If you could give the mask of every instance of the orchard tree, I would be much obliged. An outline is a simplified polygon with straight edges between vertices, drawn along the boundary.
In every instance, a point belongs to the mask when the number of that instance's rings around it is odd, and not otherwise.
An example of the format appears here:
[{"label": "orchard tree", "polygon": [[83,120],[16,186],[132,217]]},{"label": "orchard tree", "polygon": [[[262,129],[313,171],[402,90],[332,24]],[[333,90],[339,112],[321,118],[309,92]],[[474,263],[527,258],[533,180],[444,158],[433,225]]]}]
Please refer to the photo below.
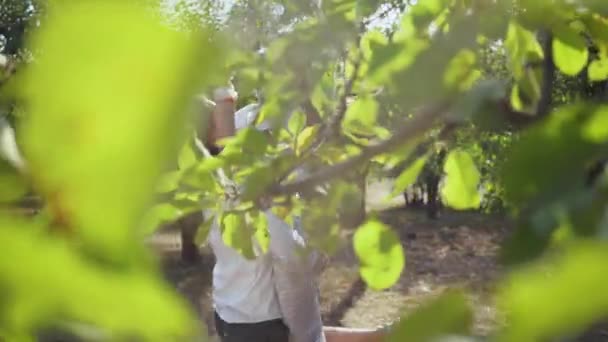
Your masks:
[{"label": "orchard tree", "polygon": [[[492,338],[498,341],[535,341],[576,333],[608,314],[608,293],[604,290],[608,250],[601,238],[606,232],[607,179],[601,172],[589,183],[588,169],[608,153],[608,106],[588,100],[554,101],[555,78],[585,74],[589,82],[608,78],[608,6],[602,1],[504,1],[419,0],[410,5],[383,1],[328,0],[312,2],[287,0],[260,6],[270,16],[288,14],[292,20],[286,30],[259,40],[261,47],[226,48],[221,39],[201,29],[187,34],[138,2],[106,1],[52,1],[47,6],[44,23],[32,34],[27,46],[34,54],[33,61],[1,89],[21,102],[24,112],[16,131],[28,167],[22,174],[5,162],[0,169],[2,200],[17,200],[31,187],[45,199],[45,209],[33,219],[3,213],[0,217],[0,241],[4,242],[0,273],[0,287],[8,300],[0,303],[0,334],[9,340],[24,339],[45,326],[73,327],[74,321],[97,327],[110,339],[178,340],[199,333],[192,316],[159,278],[157,265],[142,241],[160,223],[206,208],[213,214],[202,223],[197,239],[203,241],[212,220],[219,220],[225,242],[248,258],[253,256],[252,239],[267,247],[266,227],[258,199],[273,198],[272,210],[289,222],[300,215],[312,247],[331,252],[340,247],[340,216],[360,194],[348,177],[372,161],[386,168],[403,165],[395,190],[400,192],[412,184],[437,147],[445,148],[444,183],[439,192],[445,205],[458,210],[477,209],[482,204],[480,164],[458,140],[473,125],[478,132],[517,129],[518,135],[504,152],[497,178],[519,227],[502,252],[511,272],[498,287],[495,298],[507,321]],[[226,141],[222,154],[210,157],[195,132],[209,117],[194,100],[199,92],[225,83],[231,73],[261,94],[260,120],[269,120],[275,126],[271,137],[249,128]],[[372,289],[386,289],[395,283],[404,269],[406,252],[394,231],[379,221],[373,211],[355,232],[352,243],[360,262],[360,275]],[[388,340],[430,341],[442,335],[469,335],[472,316],[464,295],[452,291],[400,320]],[[483,58],[489,47],[504,48],[505,75],[495,79],[483,73]],[[370,18],[395,5],[405,13],[395,29],[371,29]],[[315,111],[322,122],[307,126],[305,114]],[[176,170],[170,168],[178,154]]]}]

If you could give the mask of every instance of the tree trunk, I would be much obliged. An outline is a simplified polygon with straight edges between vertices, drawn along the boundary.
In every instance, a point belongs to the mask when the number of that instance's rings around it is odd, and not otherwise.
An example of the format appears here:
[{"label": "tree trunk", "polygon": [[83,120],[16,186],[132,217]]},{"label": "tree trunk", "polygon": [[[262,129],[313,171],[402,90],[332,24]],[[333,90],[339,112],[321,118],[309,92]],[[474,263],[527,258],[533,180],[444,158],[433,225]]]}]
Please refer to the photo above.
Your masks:
[{"label": "tree trunk", "polygon": [[184,262],[189,263],[194,263],[200,260],[200,253],[197,245],[195,239],[199,226],[203,221],[202,213],[197,211],[189,214],[179,219],[178,224],[181,235],[181,257]]}]

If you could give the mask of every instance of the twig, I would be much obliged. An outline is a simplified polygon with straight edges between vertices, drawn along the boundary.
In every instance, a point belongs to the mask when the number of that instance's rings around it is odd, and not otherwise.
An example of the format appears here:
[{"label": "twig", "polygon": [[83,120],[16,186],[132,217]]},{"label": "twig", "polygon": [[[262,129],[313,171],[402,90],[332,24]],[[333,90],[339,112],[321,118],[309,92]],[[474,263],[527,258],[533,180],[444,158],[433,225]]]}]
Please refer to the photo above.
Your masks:
[{"label": "twig", "polygon": [[391,137],[377,144],[369,146],[362,150],[360,154],[345,161],[323,169],[307,177],[285,184],[275,186],[270,188],[269,194],[274,195],[282,195],[291,194],[309,189],[330,179],[343,174],[374,157],[380,154],[392,151],[404,144],[417,138],[432,127],[435,123],[446,111],[447,104],[441,104],[421,110],[409,123],[400,129]]},{"label": "twig", "polygon": [[553,88],[553,82],[555,75],[555,66],[553,60],[552,43],[553,37],[551,31],[544,29],[539,34],[539,41],[540,39],[544,57],[544,60],[542,65],[543,69],[543,80],[540,97],[537,107],[536,116],[543,117],[548,115],[551,104]]},{"label": "twig", "polygon": [[[345,80],[343,92],[340,98],[334,115],[330,117],[328,122],[322,127],[323,129],[309,148],[305,150],[303,154],[316,151],[318,147],[328,140],[337,135],[348,108],[347,101],[352,92],[354,85],[357,80],[359,72],[362,62],[362,58],[360,50],[358,50],[358,54],[355,58],[353,66],[353,73],[351,77]],[[360,46],[365,26],[361,23],[359,32],[355,41],[356,46]]]}]

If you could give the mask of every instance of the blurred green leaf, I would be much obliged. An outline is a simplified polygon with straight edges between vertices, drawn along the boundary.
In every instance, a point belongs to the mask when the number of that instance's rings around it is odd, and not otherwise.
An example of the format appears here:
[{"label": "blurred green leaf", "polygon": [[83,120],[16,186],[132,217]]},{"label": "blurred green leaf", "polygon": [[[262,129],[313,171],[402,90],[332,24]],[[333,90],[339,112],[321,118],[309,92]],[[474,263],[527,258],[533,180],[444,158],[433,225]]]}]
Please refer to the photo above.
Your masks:
[{"label": "blurred green leaf", "polygon": [[567,75],[573,76],[581,72],[586,65],[588,60],[588,48],[584,38],[572,28],[566,26],[562,26],[554,31],[555,35],[552,46],[555,64],[558,67],[560,71]]},{"label": "blurred green leaf", "polygon": [[454,56],[447,66],[444,76],[444,85],[449,89],[460,92],[468,90],[478,79],[481,75],[479,71],[475,69],[476,63],[476,53],[469,49],[463,49]]},{"label": "blurred green leaf", "polygon": [[266,216],[264,213],[258,211],[251,215],[254,231],[254,236],[256,240],[258,245],[261,249],[262,253],[266,253],[268,250],[270,242],[270,237],[268,229],[268,224]]},{"label": "blurred green leaf", "polygon": [[201,245],[205,243],[206,243],[210,231],[212,226],[216,220],[215,216],[211,216],[209,217],[205,216],[203,222],[201,223],[197,229],[196,235],[194,240],[197,245]]},{"label": "blurred green leaf", "polygon": [[542,49],[540,46],[533,33],[516,22],[512,21],[509,25],[505,42],[505,46],[508,52],[510,69],[516,80],[524,76],[524,68],[530,57],[534,57],[535,59],[539,59],[543,56]]},{"label": "blurred green leaf", "polygon": [[[431,44],[417,55],[414,61],[404,69],[393,72],[391,76],[392,80],[391,95],[395,102],[406,108],[413,108],[424,105],[439,99],[455,95],[453,89],[449,89],[444,82],[444,77],[450,62],[464,49],[473,48],[476,44],[477,19],[473,18],[466,20],[456,17],[451,23],[449,31],[431,40]],[[424,82],[416,82],[412,80],[424,80]],[[403,48],[408,49],[408,45]]]},{"label": "blurred green leaf", "polygon": [[505,122],[500,122],[499,118],[496,114],[495,108],[495,104],[506,97],[506,88],[503,82],[492,80],[484,80],[476,83],[472,89],[458,99],[455,106],[452,116],[455,121],[459,121],[474,120],[474,122],[482,127],[495,127]]},{"label": "blurred green leaf", "polygon": [[389,336],[388,341],[415,341],[426,342],[439,341],[441,337],[456,334],[468,334],[473,324],[473,313],[466,297],[462,294],[458,292],[449,292],[423,305],[412,313],[404,317],[394,329]]},{"label": "blurred green leaf", "polygon": [[179,184],[182,174],[180,171],[171,171],[161,175],[156,188],[156,191],[160,193],[168,193],[174,191],[178,188]]},{"label": "blurred green leaf", "polygon": [[178,166],[180,170],[184,170],[193,166],[197,161],[197,157],[192,147],[192,143],[189,139],[182,147],[179,153],[178,158]]},{"label": "blurred green leaf", "polygon": [[444,171],[446,175],[445,183],[441,190],[442,197],[446,204],[453,208],[461,210],[478,208],[480,204],[480,196],[478,191],[478,187],[480,180],[480,174],[476,167],[472,158],[468,153],[462,150],[454,150],[449,153],[446,159],[444,167]]},{"label": "blurred green leaf", "polygon": [[304,127],[306,122],[306,117],[304,113],[298,110],[293,113],[289,119],[288,124],[288,128],[289,132],[295,136],[296,135],[300,133]]},{"label": "blurred green leaf", "polygon": [[364,18],[371,15],[376,11],[378,6],[381,2],[380,0],[357,0],[356,3],[356,7],[357,17],[360,18]]},{"label": "blurred green leaf", "polygon": [[405,265],[405,259],[403,248],[397,235],[388,227],[381,222],[376,220],[369,220],[357,229],[353,237],[353,244],[355,252],[361,264],[360,269],[361,276],[370,287],[377,290],[382,290],[393,286],[399,279]]},{"label": "blurred green leaf", "polygon": [[[47,196],[65,223],[76,229],[77,235],[92,252],[114,261],[125,260],[134,236],[131,232],[148,204],[162,167],[177,150],[177,134],[182,131],[183,116],[200,82],[199,75],[212,74],[210,67],[220,54],[201,56],[199,48],[183,34],[167,27],[157,18],[135,4],[117,1],[89,1],[85,2],[53,2],[45,21],[32,37],[30,48],[34,51],[43,51],[24,72],[22,91],[30,109],[22,124],[23,147],[37,190]],[[207,51],[216,49],[205,43]],[[189,72],[197,67],[198,73]]]},{"label": "blurred green leaf", "polygon": [[[181,299],[155,274],[143,271],[106,269],[95,263],[83,258],[73,250],[71,244],[51,237],[30,223],[0,217],[0,241],[8,242],[3,248],[3,258],[0,262],[0,286],[10,299],[0,306],[0,315],[4,318],[2,326],[18,332],[34,331],[40,322],[52,322],[58,319],[70,319],[94,325],[110,333],[112,337],[138,336],[148,340],[169,340],[192,337],[197,328]],[[33,245],[37,253],[31,253]],[[39,290],[44,283],[44,291]]]},{"label": "blurred green leaf", "polygon": [[346,129],[352,129],[356,132],[367,131],[375,125],[379,106],[376,100],[370,96],[360,96],[353,103],[349,105],[345,114],[344,125]]},{"label": "blurred green leaf", "polygon": [[600,81],[604,80],[608,78],[608,58],[601,58],[603,59],[594,60],[589,64],[588,71],[588,77],[590,81]]},{"label": "blurred green leaf", "polygon": [[9,202],[17,200],[21,198],[26,195],[29,189],[27,184],[24,178],[10,165],[1,158],[0,159],[0,202]]},{"label": "blurred green leaf", "polygon": [[608,294],[605,290],[605,275],[608,271],[608,250],[605,243],[595,242],[578,243],[567,250],[566,254],[548,264],[536,265],[512,274],[499,292],[498,297],[499,306],[506,313],[509,324],[499,336],[498,341],[534,341],[545,340],[579,332],[585,328],[608,315]]},{"label": "blurred green leaf", "polygon": [[583,18],[585,25],[589,32],[593,41],[597,46],[599,51],[599,55],[603,58],[606,58],[608,55],[608,20],[600,15],[593,14]]},{"label": "blurred green leaf", "polygon": [[314,141],[320,126],[317,125],[313,126],[309,126],[303,129],[297,137],[296,148],[296,152],[295,150],[297,156],[301,156],[302,152],[303,152],[311,146]]},{"label": "blurred green leaf", "polygon": [[445,0],[419,0],[411,9],[411,14],[415,26],[421,28],[421,29],[430,24],[443,10],[449,6],[449,2]]},{"label": "blurred green leaf", "polygon": [[245,215],[241,213],[229,213],[224,214],[221,221],[222,225],[222,238],[225,244],[235,250],[244,257],[248,259],[254,259],[255,255],[252,244],[252,235],[247,226],[245,219]]},{"label": "blurred green leaf", "polygon": [[410,186],[415,182],[418,176],[424,167],[426,163],[428,158],[428,154],[425,154],[414,161],[408,168],[401,172],[401,173],[394,182],[393,189],[390,196],[392,198],[402,193]]},{"label": "blurred green leaf", "polygon": [[583,124],[581,133],[586,140],[596,143],[605,143],[608,139],[608,106],[601,106],[595,110],[588,120]]},{"label": "blurred green leaf", "polygon": [[172,204],[168,203],[162,203],[152,207],[144,216],[142,225],[143,233],[147,235],[148,234],[152,233],[157,229],[161,228],[162,224],[167,223],[173,221],[177,219],[182,215],[183,215],[183,211],[176,207]]},{"label": "blurred green leaf", "polygon": [[[600,147],[595,145],[592,140],[585,140],[580,126],[584,124],[594,110],[593,106],[577,105],[569,105],[557,109],[546,120],[531,127],[525,131],[509,150],[508,157],[502,167],[500,172],[506,198],[513,203],[524,203],[544,193],[555,192],[570,188],[574,183],[584,181],[585,166],[597,158]],[[602,130],[593,126],[587,126],[592,127],[591,131]]]},{"label": "blurred green leaf", "polygon": [[248,173],[245,178],[243,182],[243,189],[241,195],[241,199],[244,201],[249,201],[254,200],[266,190],[269,185],[271,185],[275,177],[273,173],[277,171],[277,170],[271,168],[266,165],[260,165],[258,166],[253,166],[248,169]]}]

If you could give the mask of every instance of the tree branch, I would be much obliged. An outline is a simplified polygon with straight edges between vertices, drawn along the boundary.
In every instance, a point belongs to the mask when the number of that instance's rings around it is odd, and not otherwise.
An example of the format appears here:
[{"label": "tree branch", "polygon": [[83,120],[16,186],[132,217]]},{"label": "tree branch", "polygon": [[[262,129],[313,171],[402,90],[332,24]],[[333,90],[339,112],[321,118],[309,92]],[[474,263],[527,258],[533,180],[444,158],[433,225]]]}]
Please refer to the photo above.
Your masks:
[{"label": "tree branch", "polygon": [[342,162],[323,169],[302,179],[284,184],[280,184],[270,188],[269,195],[285,195],[307,190],[330,179],[348,172],[361,164],[376,156],[396,149],[402,145],[419,137],[434,126],[437,120],[446,112],[447,104],[442,104],[422,109],[407,125],[401,128],[391,137],[377,144],[369,146],[356,156]]}]

